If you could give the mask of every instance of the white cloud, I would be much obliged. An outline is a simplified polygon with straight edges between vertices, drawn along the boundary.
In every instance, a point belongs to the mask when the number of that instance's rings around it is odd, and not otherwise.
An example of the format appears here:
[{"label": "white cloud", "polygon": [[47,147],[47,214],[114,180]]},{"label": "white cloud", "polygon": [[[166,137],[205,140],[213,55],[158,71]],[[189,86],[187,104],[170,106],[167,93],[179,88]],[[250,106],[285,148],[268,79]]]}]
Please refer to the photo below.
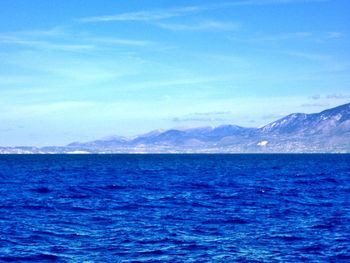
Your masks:
[{"label": "white cloud", "polygon": [[338,39],[343,37],[346,35],[342,32],[329,32],[326,37],[326,38],[331,39]]},{"label": "white cloud", "polygon": [[0,44],[6,44],[15,45],[26,46],[34,48],[50,50],[55,50],[64,51],[75,52],[95,49],[94,45],[83,44],[61,43],[38,40],[27,39],[18,37],[8,36],[3,36],[0,36]]},{"label": "white cloud", "polygon": [[230,39],[239,41],[250,42],[263,42],[261,43],[270,42],[277,42],[294,40],[301,39],[308,39],[312,36],[312,32],[287,32],[285,33],[278,34],[272,35],[253,35],[249,37],[239,37],[241,38],[234,37],[230,37]]},{"label": "white cloud", "polygon": [[225,3],[221,6],[227,6],[225,7],[231,6],[250,5],[267,5],[286,4],[298,4],[303,3],[322,2],[326,2],[330,0],[243,0],[241,1],[236,1],[232,3]]},{"label": "white cloud", "polygon": [[209,21],[204,21],[196,23],[188,24],[184,24],[164,23],[157,23],[156,25],[162,28],[171,30],[176,31],[186,31],[207,30],[218,30],[227,31],[234,30],[238,29],[240,25],[237,23],[208,20]]},{"label": "white cloud", "polygon": [[319,54],[308,52],[290,51],[288,52],[282,52],[285,54],[290,56],[297,57],[309,60],[318,61],[327,61],[331,58],[329,55]]},{"label": "white cloud", "polygon": [[76,52],[97,51],[106,48],[110,49],[111,47],[116,46],[144,47],[149,46],[157,46],[157,43],[148,40],[121,38],[105,36],[98,36],[90,34],[77,32],[75,33],[69,32],[54,28],[49,30],[43,30],[23,31],[11,32],[0,34],[0,45],[8,45],[28,47],[33,49],[48,50],[71,52]]},{"label": "white cloud", "polygon": [[321,99],[321,95],[320,94],[316,94],[311,96],[308,98],[312,100],[317,100]]},{"label": "white cloud", "polygon": [[339,93],[332,93],[334,94],[329,94],[325,97],[328,99],[349,99],[350,97],[350,95],[343,94]]},{"label": "white cloud", "polygon": [[135,46],[147,46],[156,45],[156,43],[152,41],[143,40],[129,39],[118,38],[110,37],[96,37],[93,36],[89,37],[83,37],[82,40],[95,43],[111,45],[116,45]]},{"label": "white cloud", "polygon": [[26,36],[45,37],[60,37],[66,35],[66,33],[67,33],[65,28],[60,26],[56,26],[58,27],[55,27],[47,29],[33,30],[20,31],[9,33],[12,34]]},{"label": "white cloud", "polygon": [[242,42],[261,44],[279,44],[288,43],[294,41],[303,42],[307,42],[315,44],[323,43],[329,41],[333,41],[333,40],[341,38],[345,36],[345,34],[341,32],[329,32],[325,31],[321,32],[302,31],[298,32],[284,32],[277,34],[267,35],[269,34],[253,34],[249,36],[242,36],[238,37],[234,36],[227,37],[233,41]]},{"label": "white cloud", "polygon": [[305,103],[300,105],[302,106],[300,107],[326,107],[330,105],[327,103]]},{"label": "white cloud", "polygon": [[146,21],[146,22],[163,20],[175,17],[179,17],[201,12],[234,7],[250,5],[254,6],[259,5],[267,5],[290,4],[304,3],[319,2],[324,2],[329,0],[241,0],[243,1],[238,1],[220,4],[216,4],[199,6],[188,6],[169,9],[145,10],[133,12],[123,13],[113,15],[95,16],[82,18],[78,19],[79,22],[86,23],[90,23],[124,21]]},{"label": "white cloud", "polygon": [[205,10],[207,8],[194,6],[190,7],[184,7],[171,9],[167,9],[150,11],[143,11],[124,13],[114,15],[104,16],[87,17],[85,18],[79,19],[79,21],[84,23],[101,22],[124,21],[154,21],[166,19],[174,17],[184,16],[188,14],[197,12]]}]

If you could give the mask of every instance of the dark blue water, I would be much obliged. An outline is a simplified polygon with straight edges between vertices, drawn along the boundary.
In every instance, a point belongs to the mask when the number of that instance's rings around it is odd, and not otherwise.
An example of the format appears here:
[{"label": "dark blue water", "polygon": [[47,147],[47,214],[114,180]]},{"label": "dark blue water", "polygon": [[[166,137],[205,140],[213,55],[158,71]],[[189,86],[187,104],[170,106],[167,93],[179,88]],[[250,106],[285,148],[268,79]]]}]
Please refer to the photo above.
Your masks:
[{"label": "dark blue water", "polygon": [[279,262],[350,262],[350,155],[139,155],[29,156],[0,156],[0,261],[79,262]]}]

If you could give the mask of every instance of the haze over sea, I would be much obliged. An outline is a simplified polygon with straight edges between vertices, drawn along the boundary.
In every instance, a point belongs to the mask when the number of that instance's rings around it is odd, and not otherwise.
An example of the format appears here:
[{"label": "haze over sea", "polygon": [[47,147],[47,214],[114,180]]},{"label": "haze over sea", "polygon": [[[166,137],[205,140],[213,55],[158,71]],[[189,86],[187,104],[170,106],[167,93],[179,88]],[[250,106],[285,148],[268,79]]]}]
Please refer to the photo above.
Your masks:
[{"label": "haze over sea", "polygon": [[350,155],[75,155],[0,155],[0,261],[11,262],[25,262],[29,261],[86,262],[350,262]]}]

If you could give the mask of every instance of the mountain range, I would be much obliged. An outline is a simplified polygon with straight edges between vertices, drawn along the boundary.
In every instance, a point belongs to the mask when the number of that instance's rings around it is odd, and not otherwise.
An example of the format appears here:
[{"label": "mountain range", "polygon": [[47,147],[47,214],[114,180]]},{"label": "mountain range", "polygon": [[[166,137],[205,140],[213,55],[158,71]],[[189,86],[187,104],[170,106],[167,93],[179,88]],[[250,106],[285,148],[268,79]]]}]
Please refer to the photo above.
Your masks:
[{"label": "mountain range", "polygon": [[179,129],[157,130],[132,138],[119,137],[117,136],[89,142],[74,142],[64,147],[56,147],[52,146],[40,148],[32,147],[0,147],[0,153],[329,153],[350,153],[350,103],[336,107],[312,114],[298,113],[291,114],[260,128],[247,128],[234,125],[223,125],[216,127],[204,127],[180,130]]}]

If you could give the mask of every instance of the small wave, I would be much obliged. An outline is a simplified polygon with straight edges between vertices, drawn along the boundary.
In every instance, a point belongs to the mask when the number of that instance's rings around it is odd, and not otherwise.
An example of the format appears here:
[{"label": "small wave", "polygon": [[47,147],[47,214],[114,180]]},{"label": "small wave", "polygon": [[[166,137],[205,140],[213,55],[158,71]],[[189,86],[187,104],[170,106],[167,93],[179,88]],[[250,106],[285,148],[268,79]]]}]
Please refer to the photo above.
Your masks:
[{"label": "small wave", "polygon": [[272,236],[272,238],[279,239],[279,240],[291,242],[304,240],[304,238],[302,237],[287,235],[283,235],[279,236]]},{"label": "small wave", "polygon": [[210,219],[203,222],[205,224],[236,224],[238,225],[249,224],[249,221],[245,220],[246,219],[236,218],[232,218],[230,219]]},{"label": "small wave", "polygon": [[282,168],[279,166],[272,166],[271,169],[274,170],[280,170]]},{"label": "small wave", "polygon": [[25,209],[32,210],[41,210],[50,211],[54,211],[56,210],[52,207],[45,205],[22,205],[21,207]]},{"label": "small wave", "polygon": [[19,256],[10,256],[0,257],[0,260],[6,262],[20,262],[37,261],[41,262],[44,261],[50,261],[48,262],[56,261],[56,262],[60,260],[61,258],[58,256],[50,254],[38,254],[34,255],[30,255],[21,257]]},{"label": "small wave", "polygon": [[299,249],[300,252],[304,253],[321,254],[323,253],[321,252],[325,250],[325,246],[320,244],[318,245],[319,244],[315,244],[313,245],[307,246]]},{"label": "small wave", "polygon": [[84,207],[77,206],[74,206],[69,208],[71,211],[80,212],[88,212],[93,211],[93,209]]},{"label": "small wave", "polygon": [[188,244],[180,246],[183,248],[183,249],[192,251],[195,250],[204,250],[208,249],[208,246],[200,245],[201,244],[191,243],[193,244]]},{"label": "small wave", "polygon": [[157,249],[155,250],[151,250],[141,251],[137,252],[142,255],[154,256],[163,255],[166,253],[166,252],[162,250]]},{"label": "small wave", "polygon": [[330,258],[330,262],[339,262],[337,261],[346,262],[350,262],[350,253],[346,254],[347,253],[340,253],[336,255],[335,255]]},{"label": "small wave", "polygon": [[[349,262],[349,211],[347,207],[350,156],[342,163],[311,155],[313,162],[293,162],[294,156],[244,156],[230,155],[217,157],[202,155],[193,157],[183,156],[109,156],[39,157],[25,157],[27,161],[13,160],[13,167],[0,166],[1,173],[6,173],[6,179],[0,183],[1,202],[0,211],[0,262],[117,262],[123,260],[130,262],[184,262],[190,258],[195,262],[292,262],[308,261]],[[40,171],[50,166],[51,174]],[[147,174],[138,166],[144,166]]]},{"label": "small wave", "polygon": [[123,190],[128,188],[125,186],[113,184],[111,185],[102,186],[101,189],[106,190]]},{"label": "small wave", "polygon": [[34,192],[38,193],[45,194],[52,192],[52,190],[46,187],[39,187],[37,188],[32,188],[31,191]]}]

